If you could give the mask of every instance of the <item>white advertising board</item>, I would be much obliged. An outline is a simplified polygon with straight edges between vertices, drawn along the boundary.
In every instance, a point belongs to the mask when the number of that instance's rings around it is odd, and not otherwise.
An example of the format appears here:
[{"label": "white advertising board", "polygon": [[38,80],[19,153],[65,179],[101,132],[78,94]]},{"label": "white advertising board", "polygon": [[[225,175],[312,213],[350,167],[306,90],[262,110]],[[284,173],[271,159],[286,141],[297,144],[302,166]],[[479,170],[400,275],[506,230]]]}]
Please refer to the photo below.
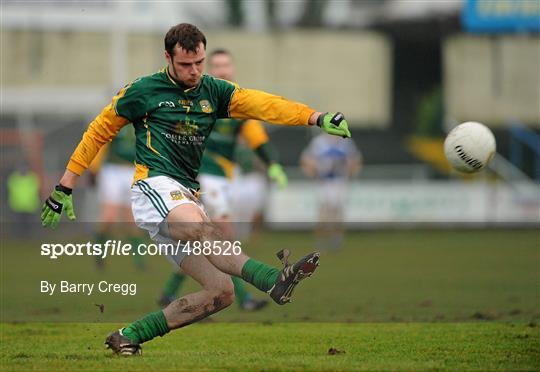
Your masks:
[{"label": "white advertising board", "polygon": [[[513,185],[490,182],[472,182],[424,181],[406,182],[402,181],[390,182],[359,181],[350,184],[347,191],[345,207],[345,218],[347,223],[353,224],[357,223],[434,224],[450,224],[473,223],[489,224],[496,223],[540,223],[540,185],[529,184]],[[284,191],[274,190],[271,194],[265,216],[268,222],[308,224],[318,222],[318,184],[314,182],[293,182]]]}]

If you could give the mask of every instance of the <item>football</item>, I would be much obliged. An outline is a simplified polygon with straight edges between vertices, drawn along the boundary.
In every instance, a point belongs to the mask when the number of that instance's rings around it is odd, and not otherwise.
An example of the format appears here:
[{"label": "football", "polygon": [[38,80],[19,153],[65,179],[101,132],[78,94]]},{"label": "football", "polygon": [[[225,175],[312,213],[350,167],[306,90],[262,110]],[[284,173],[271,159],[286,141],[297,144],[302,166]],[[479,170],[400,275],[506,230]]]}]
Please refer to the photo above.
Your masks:
[{"label": "football", "polygon": [[482,124],[477,122],[465,122],[452,129],[446,138],[444,144],[444,150],[447,159],[454,169],[464,173],[474,173],[479,171],[485,167],[491,160],[495,153],[496,149],[495,137],[489,128]]}]

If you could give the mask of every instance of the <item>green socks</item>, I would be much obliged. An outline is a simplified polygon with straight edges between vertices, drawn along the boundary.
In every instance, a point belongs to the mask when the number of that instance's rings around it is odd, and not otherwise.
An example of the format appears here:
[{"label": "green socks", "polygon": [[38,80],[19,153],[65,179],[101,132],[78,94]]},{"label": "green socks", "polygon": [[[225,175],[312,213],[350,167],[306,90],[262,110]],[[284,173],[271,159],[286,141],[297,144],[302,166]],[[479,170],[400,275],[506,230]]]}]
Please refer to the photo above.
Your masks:
[{"label": "green socks", "polygon": [[176,296],[182,284],[186,278],[187,277],[183,274],[178,272],[173,272],[167,281],[163,290],[162,296],[166,297],[171,298],[177,297]]},{"label": "green socks", "polygon": [[162,336],[169,332],[169,330],[166,319],[162,310],[161,310],[151,313],[125,327],[122,331],[123,335],[135,342],[142,343],[150,340],[158,336]]},{"label": "green socks", "polygon": [[267,292],[275,283],[279,275],[280,270],[263,263],[250,258],[243,266],[241,275],[244,280],[252,284],[257,288],[262,291]]}]

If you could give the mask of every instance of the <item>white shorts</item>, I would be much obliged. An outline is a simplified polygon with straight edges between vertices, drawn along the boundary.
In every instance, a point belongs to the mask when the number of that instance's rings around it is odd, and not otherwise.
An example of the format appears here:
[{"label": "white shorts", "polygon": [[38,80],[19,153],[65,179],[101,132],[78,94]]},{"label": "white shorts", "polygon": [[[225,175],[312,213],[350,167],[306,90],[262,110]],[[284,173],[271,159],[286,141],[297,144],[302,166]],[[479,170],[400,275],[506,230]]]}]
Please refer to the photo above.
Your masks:
[{"label": "white shorts", "polygon": [[[151,239],[158,243],[170,244],[177,245],[177,241],[170,237],[168,226],[166,219],[169,212],[174,208],[180,205],[187,204],[193,204],[200,208],[203,213],[206,213],[202,204],[192,191],[173,179],[166,176],[156,176],[137,181],[131,189],[132,213],[137,226],[148,231]],[[179,266],[186,255],[180,248],[175,256],[167,255],[167,257],[170,261]]]},{"label": "white shorts", "polygon": [[211,219],[218,218],[231,215],[231,182],[226,177],[206,174],[202,174],[198,177],[201,187],[201,199]]},{"label": "white shorts", "polygon": [[242,175],[234,179],[232,185],[231,202],[234,221],[251,223],[256,214],[263,212],[265,206],[267,194],[267,178],[262,174],[253,172],[245,175]]},{"label": "white shorts", "polygon": [[114,204],[129,207],[130,205],[130,190],[133,178],[134,170],[134,165],[112,164],[108,163],[103,165],[98,176],[98,187],[99,197],[102,203]]}]

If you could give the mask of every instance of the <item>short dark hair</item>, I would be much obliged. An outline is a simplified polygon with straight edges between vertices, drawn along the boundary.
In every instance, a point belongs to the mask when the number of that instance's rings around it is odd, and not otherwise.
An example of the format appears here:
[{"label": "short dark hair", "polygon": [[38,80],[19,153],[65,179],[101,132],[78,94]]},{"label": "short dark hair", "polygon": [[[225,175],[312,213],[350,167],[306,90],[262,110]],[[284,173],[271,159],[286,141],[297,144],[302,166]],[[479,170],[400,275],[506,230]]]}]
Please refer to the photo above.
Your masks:
[{"label": "short dark hair", "polygon": [[189,52],[196,53],[199,48],[201,41],[206,49],[206,38],[202,32],[194,25],[186,23],[182,23],[175,26],[171,27],[165,36],[164,42],[166,51],[168,52],[170,56],[174,56],[174,49],[177,44],[179,44],[181,48]]}]

